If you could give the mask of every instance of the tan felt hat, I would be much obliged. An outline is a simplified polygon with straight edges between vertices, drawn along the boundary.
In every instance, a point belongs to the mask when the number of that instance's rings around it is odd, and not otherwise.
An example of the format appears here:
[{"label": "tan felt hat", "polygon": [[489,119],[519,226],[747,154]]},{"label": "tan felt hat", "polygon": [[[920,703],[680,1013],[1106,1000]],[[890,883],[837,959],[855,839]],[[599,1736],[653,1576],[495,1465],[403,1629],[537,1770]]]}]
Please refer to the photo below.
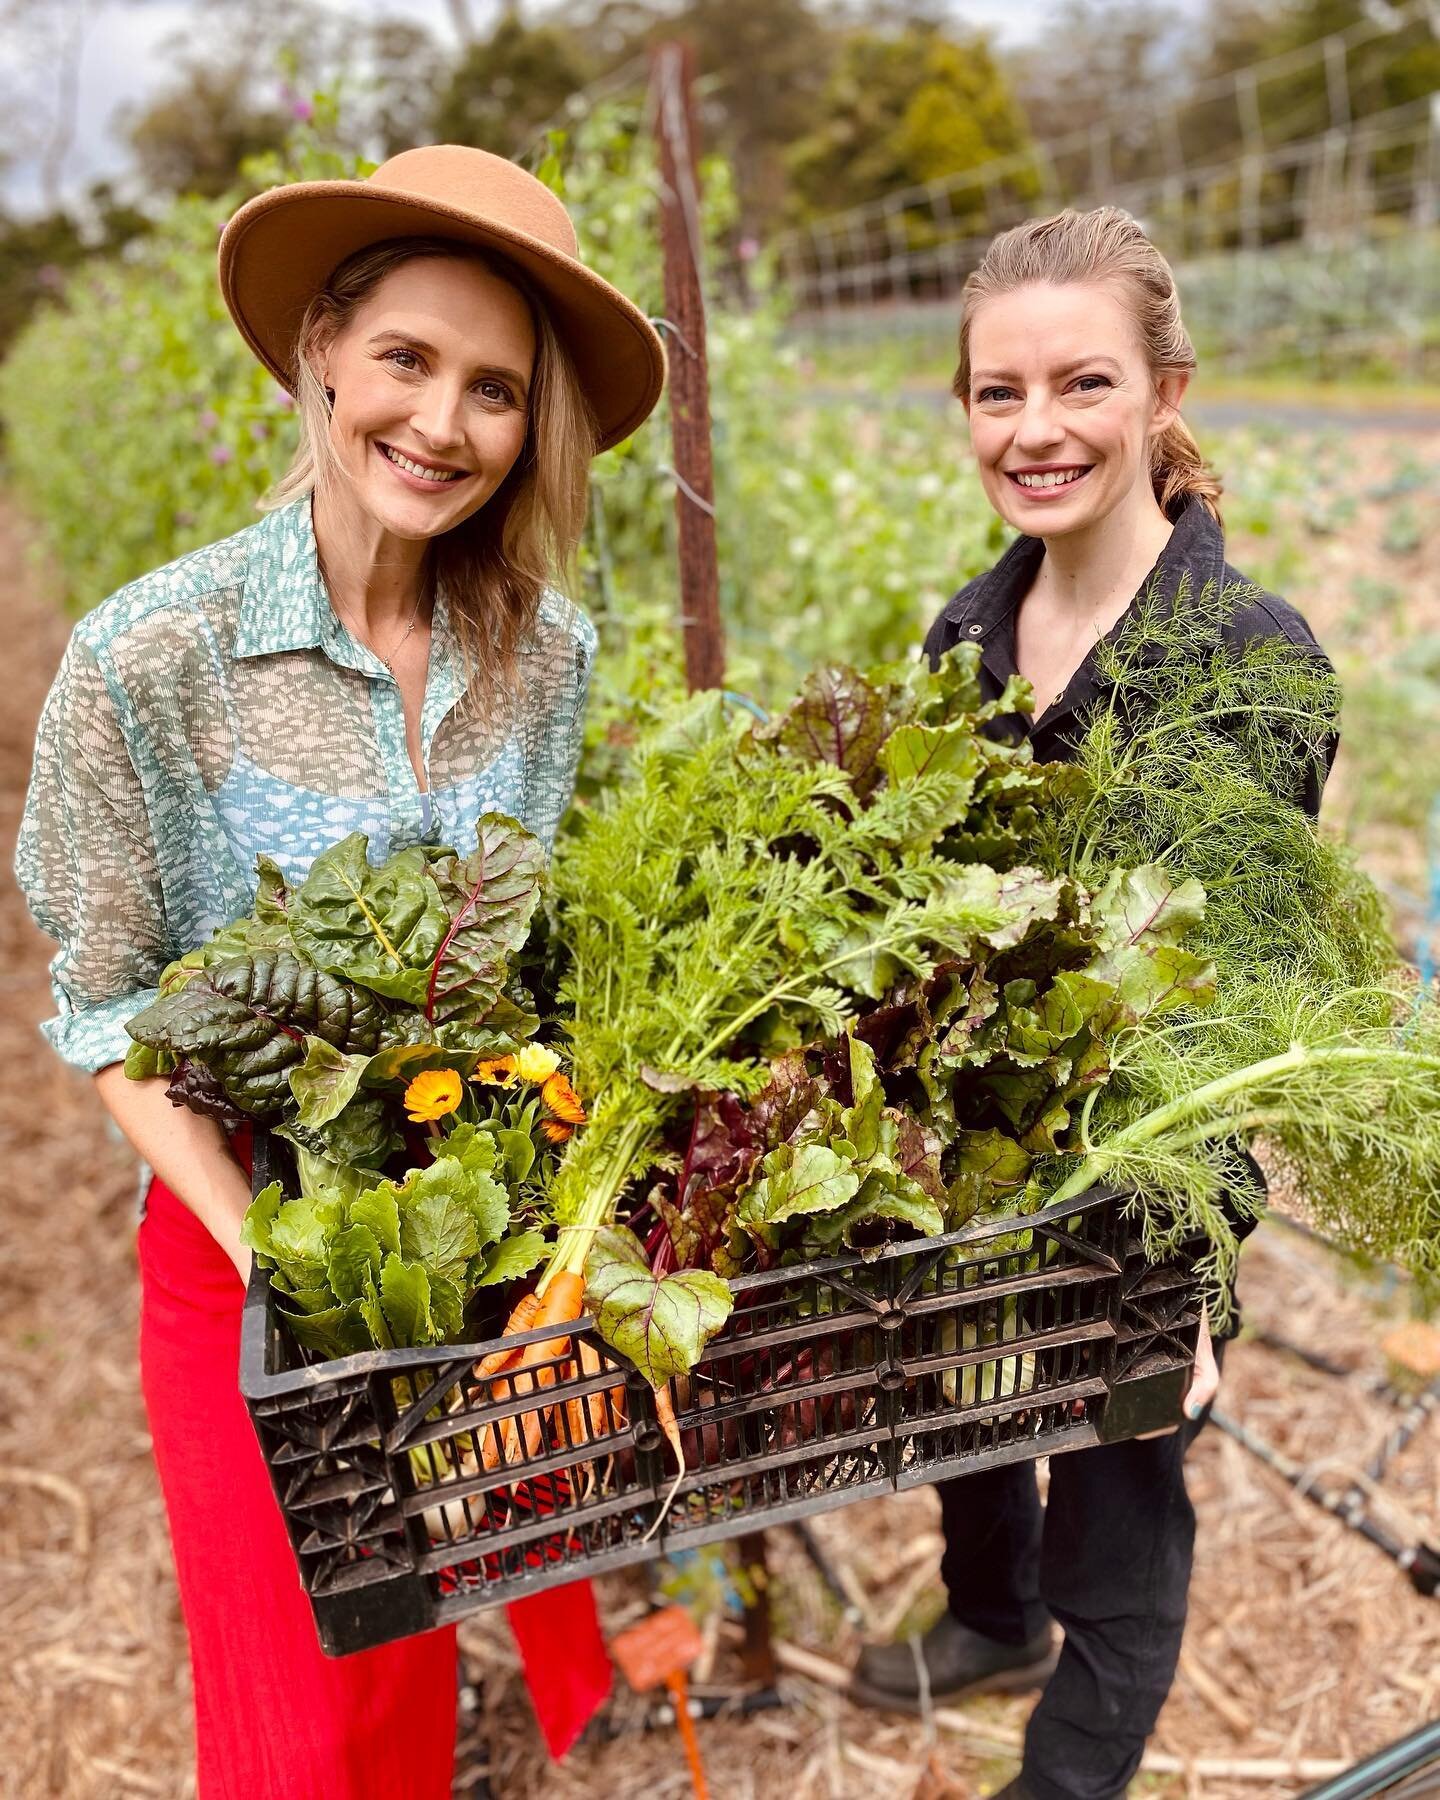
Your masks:
[{"label": "tan felt hat", "polygon": [[521,270],[542,297],[553,326],[570,354],[598,425],[600,450],[628,437],[651,412],[662,389],[666,363],[660,337],[637,306],[578,259],[575,229],[561,201],[534,176],[505,159],[471,146],[438,145],[406,150],[384,162],[365,180],[298,182],[271,189],[246,202],[225,225],[218,248],[220,286],[228,308],[247,343],[280,383],[293,391],[295,341],[306,306],[348,255],[386,239],[418,235],[443,237],[493,250]]}]

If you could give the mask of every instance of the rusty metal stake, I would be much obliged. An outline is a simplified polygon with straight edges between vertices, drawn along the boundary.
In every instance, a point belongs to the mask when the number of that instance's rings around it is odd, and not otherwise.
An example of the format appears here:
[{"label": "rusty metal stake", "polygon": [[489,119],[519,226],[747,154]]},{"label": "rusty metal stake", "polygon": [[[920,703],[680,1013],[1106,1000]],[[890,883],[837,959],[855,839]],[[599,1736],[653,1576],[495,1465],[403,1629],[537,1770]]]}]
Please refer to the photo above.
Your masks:
[{"label": "rusty metal stake", "polygon": [[698,163],[698,136],[691,95],[695,57],[689,45],[669,41],[656,47],[652,61],[655,125],[662,185],[661,218],[669,392],[676,498],[681,614],[687,681],[690,690],[723,687],[725,652],[719,602],[705,316],[701,279],[702,239]]}]

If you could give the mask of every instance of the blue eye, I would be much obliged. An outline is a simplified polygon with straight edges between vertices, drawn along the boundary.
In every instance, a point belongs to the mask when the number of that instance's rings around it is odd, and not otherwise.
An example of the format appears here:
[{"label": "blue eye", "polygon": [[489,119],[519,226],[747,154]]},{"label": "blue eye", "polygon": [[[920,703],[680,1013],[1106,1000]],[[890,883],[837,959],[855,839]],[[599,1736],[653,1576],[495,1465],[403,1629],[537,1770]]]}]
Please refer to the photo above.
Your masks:
[{"label": "blue eye", "polygon": [[1099,382],[1106,386],[1111,385],[1107,377],[1096,375],[1088,375],[1077,379],[1077,385],[1087,382]]}]

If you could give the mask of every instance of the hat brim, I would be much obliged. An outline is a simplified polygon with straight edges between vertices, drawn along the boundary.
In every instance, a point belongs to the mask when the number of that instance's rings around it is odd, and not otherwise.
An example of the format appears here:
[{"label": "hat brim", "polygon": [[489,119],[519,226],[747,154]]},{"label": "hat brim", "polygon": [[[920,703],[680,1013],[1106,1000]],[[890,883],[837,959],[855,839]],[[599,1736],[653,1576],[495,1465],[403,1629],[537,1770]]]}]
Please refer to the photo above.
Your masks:
[{"label": "hat brim", "polygon": [[254,353],[288,391],[296,384],[291,362],[305,308],[337,266],[350,254],[374,243],[405,236],[436,236],[494,251],[520,269],[543,298],[551,323],[568,351],[596,421],[599,452],[630,436],[652,411],[664,386],[665,358],[661,338],[638,307],[584,264],[527,234],[438,203],[425,203],[357,181],[294,183],[256,196],[235,213],[222,232],[218,253],[220,289],[238,329]]}]

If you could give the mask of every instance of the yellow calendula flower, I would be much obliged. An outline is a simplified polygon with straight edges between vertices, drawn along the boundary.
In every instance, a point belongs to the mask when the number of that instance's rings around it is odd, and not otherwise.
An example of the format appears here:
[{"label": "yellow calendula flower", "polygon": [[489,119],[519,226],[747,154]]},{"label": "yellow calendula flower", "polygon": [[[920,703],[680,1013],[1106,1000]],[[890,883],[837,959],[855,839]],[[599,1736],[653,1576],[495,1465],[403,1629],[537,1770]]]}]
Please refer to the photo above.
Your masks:
[{"label": "yellow calendula flower", "polygon": [[516,1077],[516,1059],[513,1055],[497,1058],[480,1060],[475,1066],[472,1079],[479,1083],[508,1086],[512,1084]]},{"label": "yellow calendula flower", "polygon": [[460,1075],[452,1070],[441,1069],[425,1071],[413,1078],[407,1086],[404,1101],[408,1118],[415,1123],[433,1121],[456,1111],[462,1098],[463,1084]]},{"label": "yellow calendula flower", "polygon": [[539,1084],[556,1071],[560,1061],[559,1056],[550,1048],[535,1044],[526,1044],[514,1058],[516,1074],[524,1081]]}]

